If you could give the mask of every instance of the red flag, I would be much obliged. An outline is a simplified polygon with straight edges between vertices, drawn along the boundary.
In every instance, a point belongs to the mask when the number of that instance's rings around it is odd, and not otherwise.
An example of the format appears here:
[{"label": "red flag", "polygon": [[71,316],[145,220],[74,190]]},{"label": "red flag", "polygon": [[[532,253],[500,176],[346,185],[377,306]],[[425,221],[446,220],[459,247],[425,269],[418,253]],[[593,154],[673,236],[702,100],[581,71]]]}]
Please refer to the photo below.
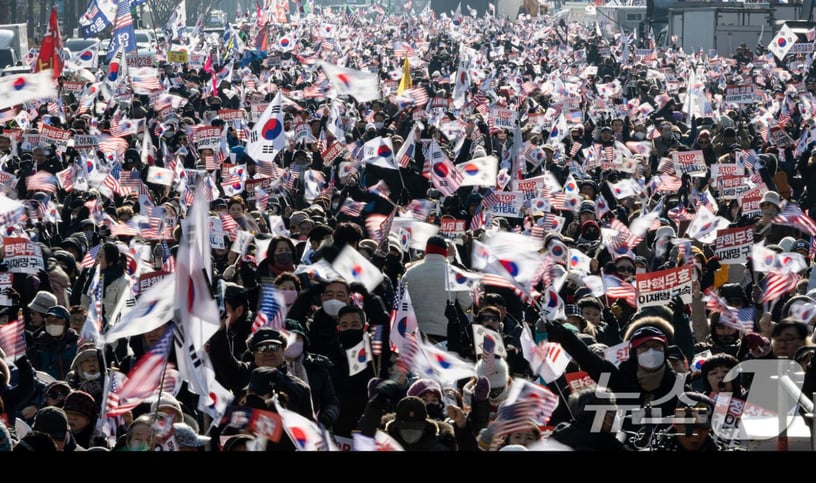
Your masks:
[{"label": "red flag", "polygon": [[56,7],[53,7],[51,13],[49,21],[49,27],[41,42],[40,48],[36,65],[34,71],[37,72],[49,69],[53,69],[53,78],[57,79],[61,74],[63,66],[63,62],[60,54],[63,48],[59,28],[59,24]]}]

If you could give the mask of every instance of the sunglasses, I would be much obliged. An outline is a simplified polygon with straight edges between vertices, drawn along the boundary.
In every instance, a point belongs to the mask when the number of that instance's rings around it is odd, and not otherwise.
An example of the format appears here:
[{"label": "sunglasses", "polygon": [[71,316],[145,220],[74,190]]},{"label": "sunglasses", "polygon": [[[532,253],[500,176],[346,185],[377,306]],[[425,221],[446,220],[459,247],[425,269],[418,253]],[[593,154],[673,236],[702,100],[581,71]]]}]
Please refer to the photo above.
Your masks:
[{"label": "sunglasses", "polygon": [[279,344],[264,344],[256,347],[256,351],[260,353],[271,352],[279,351],[283,347]]},{"label": "sunglasses", "polygon": [[630,266],[616,266],[617,271],[621,273],[635,273],[635,268]]}]

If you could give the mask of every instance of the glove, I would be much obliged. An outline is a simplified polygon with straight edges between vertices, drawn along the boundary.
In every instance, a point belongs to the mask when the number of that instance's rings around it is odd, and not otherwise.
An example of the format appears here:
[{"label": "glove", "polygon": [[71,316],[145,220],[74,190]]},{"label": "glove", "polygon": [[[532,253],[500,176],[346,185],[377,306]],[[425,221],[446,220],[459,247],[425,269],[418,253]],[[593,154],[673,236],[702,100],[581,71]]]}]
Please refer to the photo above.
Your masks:
[{"label": "glove", "polygon": [[477,442],[479,446],[483,451],[487,451],[490,447],[494,436],[494,424],[490,424],[481,430],[477,438]]},{"label": "glove", "polygon": [[449,322],[450,323],[458,323],[458,312],[454,304],[447,304],[445,310],[445,315]]},{"label": "glove", "polygon": [[676,315],[678,314],[682,314],[685,308],[685,304],[680,296],[677,296],[672,299],[668,305],[669,309]]},{"label": "glove", "polygon": [[603,309],[602,315],[604,322],[605,322],[609,325],[617,325],[618,323],[617,317],[615,315],[610,309],[611,308],[607,307]]},{"label": "glove", "polygon": [[223,275],[224,280],[233,280],[236,274],[236,269],[234,265],[230,265],[224,270]]},{"label": "glove", "polygon": [[474,401],[482,401],[486,400],[488,396],[491,389],[489,381],[486,376],[480,376],[474,385],[473,392],[473,397]]},{"label": "glove", "polygon": [[564,336],[569,330],[565,328],[560,324],[554,323],[550,321],[545,323],[545,327],[547,332],[547,339],[552,342],[559,342],[563,340]]},{"label": "glove", "polygon": [[377,385],[375,389],[376,397],[387,400],[394,400],[398,399],[402,390],[401,385],[397,382],[393,380],[389,379],[382,382]]},{"label": "glove", "polygon": [[744,334],[743,341],[747,346],[752,357],[757,358],[763,357],[769,354],[771,350],[771,341],[760,334],[755,332]]},{"label": "glove", "polygon": [[321,412],[318,417],[318,421],[323,427],[327,429],[332,427],[333,423],[331,416],[327,413]]}]

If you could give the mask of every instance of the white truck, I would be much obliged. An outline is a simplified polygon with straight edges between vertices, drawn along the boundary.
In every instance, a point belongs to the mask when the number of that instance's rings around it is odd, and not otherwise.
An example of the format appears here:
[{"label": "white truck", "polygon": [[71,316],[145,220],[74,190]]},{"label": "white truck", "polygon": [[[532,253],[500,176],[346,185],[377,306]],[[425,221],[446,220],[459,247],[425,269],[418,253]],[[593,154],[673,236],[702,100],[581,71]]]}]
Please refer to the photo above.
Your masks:
[{"label": "white truck", "polygon": [[23,58],[29,52],[28,39],[28,26],[25,22],[18,24],[0,24],[0,68],[15,65],[17,61]]}]

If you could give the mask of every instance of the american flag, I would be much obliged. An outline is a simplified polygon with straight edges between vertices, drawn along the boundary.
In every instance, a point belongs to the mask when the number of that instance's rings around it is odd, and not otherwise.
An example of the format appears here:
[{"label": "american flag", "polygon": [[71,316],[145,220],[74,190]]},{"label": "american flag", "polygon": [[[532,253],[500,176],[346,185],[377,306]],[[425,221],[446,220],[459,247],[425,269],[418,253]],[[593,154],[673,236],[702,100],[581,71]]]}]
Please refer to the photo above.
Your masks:
[{"label": "american flag", "polygon": [[26,189],[29,191],[42,191],[47,193],[56,194],[57,190],[57,180],[56,176],[45,170],[41,170],[26,178]]},{"label": "american flag", "polygon": [[[114,194],[118,194],[123,197],[130,194],[130,188],[122,187],[118,179],[113,175],[113,171],[106,176],[103,182],[103,185],[111,190]],[[120,163],[116,163],[117,165]]]},{"label": "american flag", "polygon": [[632,249],[638,245],[643,240],[643,236],[638,236],[632,233],[627,226],[618,220],[613,218],[611,222],[610,227],[619,233],[615,237],[610,240],[610,248],[616,250],[624,246]]},{"label": "american flag", "polygon": [[385,325],[379,324],[373,326],[373,332],[371,340],[371,345],[372,355],[377,356],[381,355],[383,346],[383,337]]},{"label": "american flag", "polygon": [[58,172],[56,175],[60,185],[65,192],[71,192],[73,188],[74,179],[73,170],[74,168],[70,167]]},{"label": "american flag", "polygon": [[261,300],[260,298],[256,316],[251,328],[251,332],[254,333],[262,327],[267,326],[277,329],[284,327],[284,322],[286,314],[286,307],[282,296],[273,283],[265,282],[261,284]]},{"label": "american flag", "polygon": [[429,100],[429,96],[427,90],[421,86],[408,89],[408,93],[413,100],[416,106],[421,107],[427,104]]},{"label": "american flag", "polygon": [[25,354],[26,350],[26,344],[24,331],[25,325],[23,320],[8,322],[7,324],[0,326],[0,346],[8,359],[13,360],[16,356]]},{"label": "american flag", "polygon": [[[173,346],[173,336],[174,330],[172,326],[167,328],[162,336],[150,350],[141,357],[131,371],[119,391],[118,397],[120,401],[127,400],[139,402],[152,394],[159,386],[162,372],[162,367],[166,364],[170,350]],[[109,416],[117,416],[128,410],[128,405],[120,406],[113,411],[108,413]]]},{"label": "american flag", "polygon": [[490,189],[483,195],[482,205],[484,210],[491,210],[495,205],[499,203],[499,199],[496,194],[494,190]]},{"label": "american flag", "polygon": [[816,235],[816,223],[810,216],[803,213],[798,205],[787,201],[782,209],[772,221],[773,224],[791,225],[800,230],[810,235]]},{"label": "american flag", "polygon": [[799,275],[793,272],[785,274],[778,274],[773,272],[769,272],[763,281],[764,291],[761,301],[763,303],[779,299],[784,295],[794,291],[800,279]]},{"label": "american flag", "polygon": [[166,240],[161,240],[162,254],[162,270],[167,273],[175,272],[175,258],[170,251]]},{"label": "american flag", "polygon": [[79,265],[83,268],[89,268],[93,266],[96,260],[97,255],[101,247],[101,244],[97,244],[97,245],[89,249],[87,253],[84,256]]},{"label": "american flag", "polygon": [[634,285],[621,279],[616,276],[607,274],[603,276],[604,284],[607,290],[607,296],[611,298],[623,298],[631,307],[637,307],[637,292]]},{"label": "american flag", "polygon": [[233,217],[227,213],[222,211],[218,213],[224,231],[228,233],[232,241],[240,228],[240,227]]},{"label": "american flag", "polygon": [[498,410],[496,418],[493,423],[494,427],[493,433],[497,435],[501,435],[524,430],[530,428],[530,421],[548,421],[558,403],[558,397],[553,393],[548,390],[548,396],[541,398],[528,398],[511,403],[502,405]]},{"label": "american flag", "polygon": [[163,90],[159,82],[159,78],[155,75],[143,75],[131,73],[129,76],[134,92],[145,94],[151,91],[156,91]]},{"label": "american flag", "polygon": [[362,212],[366,205],[366,202],[358,202],[350,198],[345,198],[343,205],[340,209],[339,212],[343,213],[351,217],[357,217],[361,216]]},{"label": "american flag", "polygon": [[705,292],[706,309],[720,314],[720,323],[726,326],[742,331],[752,330],[753,326],[753,322],[752,318],[743,320],[736,308],[730,307],[726,304],[725,300],[717,294],[709,287]]}]

